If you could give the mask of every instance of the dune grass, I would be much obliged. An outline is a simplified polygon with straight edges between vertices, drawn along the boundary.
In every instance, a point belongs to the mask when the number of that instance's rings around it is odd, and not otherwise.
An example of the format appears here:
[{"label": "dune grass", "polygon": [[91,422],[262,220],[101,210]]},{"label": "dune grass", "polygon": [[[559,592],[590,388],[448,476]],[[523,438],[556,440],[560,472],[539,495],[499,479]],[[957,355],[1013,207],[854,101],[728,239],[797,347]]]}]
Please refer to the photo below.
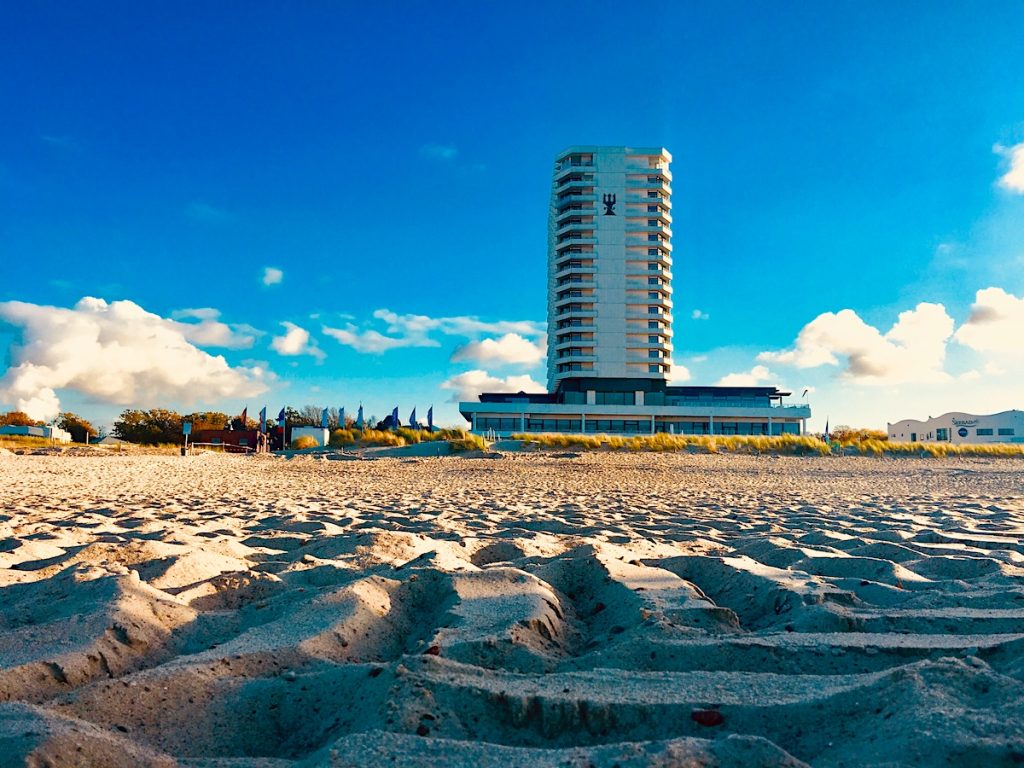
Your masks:
[{"label": "dune grass", "polygon": [[472,443],[473,449],[486,447],[486,443],[480,438],[460,429],[442,429],[432,432],[425,430],[415,430],[403,427],[396,431],[369,429],[336,429],[331,434],[329,444],[333,447],[351,446],[356,447],[367,447],[371,446],[396,447],[434,441],[451,441],[453,451],[470,450],[470,448],[458,448],[455,443],[464,444]]},{"label": "dune grass", "polygon": [[674,435],[663,433],[636,436],[563,434],[519,434],[512,435],[512,439],[521,440],[526,445],[549,449],[556,449],[657,452],[743,453],[747,454],[812,455],[853,454],[869,456],[951,457],[958,456],[1024,457],[1024,445],[994,444],[989,445],[936,443],[893,443],[886,440],[866,439],[848,443],[844,445],[837,443],[830,445],[813,436],[801,435],[762,436],[702,435]]}]

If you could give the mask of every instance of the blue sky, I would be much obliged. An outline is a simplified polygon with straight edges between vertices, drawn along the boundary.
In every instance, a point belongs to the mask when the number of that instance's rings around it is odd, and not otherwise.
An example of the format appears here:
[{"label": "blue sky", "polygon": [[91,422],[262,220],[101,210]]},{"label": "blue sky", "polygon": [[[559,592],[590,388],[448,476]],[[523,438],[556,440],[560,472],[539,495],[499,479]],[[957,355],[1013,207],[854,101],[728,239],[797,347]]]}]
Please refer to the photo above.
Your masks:
[{"label": "blue sky", "polygon": [[[106,424],[125,406],[217,407],[364,404],[377,415],[435,404],[440,421],[456,423],[458,384],[512,386],[546,379],[534,347],[545,316],[546,219],[552,157],[571,144],[665,145],[674,155],[675,367],[694,384],[733,380],[811,389],[815,420],[870,425],[957,409],[989,411],[1022,406],[1021,354],[1008,340],[1024,327],[1024,150],[1023,7],[1020,3],[665,3],[647,10],[616,3],[92,4],[33,3],[5,9],[0,31],[0,259],[0,303],[0,325],[1,407],[72,408]],[[264,285],[267,266],[281,271],[280,282]]]}]

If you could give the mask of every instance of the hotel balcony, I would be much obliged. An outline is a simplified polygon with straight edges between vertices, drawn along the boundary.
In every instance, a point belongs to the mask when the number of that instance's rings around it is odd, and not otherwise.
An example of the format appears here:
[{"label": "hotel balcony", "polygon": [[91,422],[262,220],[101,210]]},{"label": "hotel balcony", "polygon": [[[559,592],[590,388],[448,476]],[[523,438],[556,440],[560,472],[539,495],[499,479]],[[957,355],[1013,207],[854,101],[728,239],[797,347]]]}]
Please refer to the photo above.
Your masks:
[{"label": "hotel balcony", "polygon": [[572,289],[576,288],[581,289],[596,289],[596,282],[592,279],[586,278],[582,275],[576,275],[574,274],[567,277],[559,278],[556,282],[556,290]]},{"label": "hotel balcony", "polygon": [[668,181],[664,179],[650,180],[646,178],[640,179],[626,179],[626,186],[628,190],[641,189],[647,191],[652,190],[656,190],[666,195],[671,196],[672,190]]},{"label": "hotel balcony", "polygon": [[565,221],[557,225],[556,234],[560,239],[563,234],[576,231],[594,232],[595,224],[593,220],[589,221]]},{"label": "hotel balcony", "polygon": [[557,189],[560,194],[568,190],[580,188],[593,188],[596,184],[595,180],[591,178],[592,179],[568,179],[557,183]]},{"label": "hotel balcony", "polygon": [[639,219],[644,219],[646,225],[646,220],[657,219],[667,225],[671,225],[672,219],[671,213],[666,210],[662,210],[660,205],[656,205],[657,210],[653,211],[647,210],[648,205],[640,204],[631,204],[627,208],[625,214],[628,220]]},{"label": "hotel balcony", "polygon": [[641,194],[630,193],[626,195],[625,202],[629,204],[641,203],[646,204],[656,204],[667,207],[671,209],[672,205],[670,199],[661,192],[656,192],[654,198],[645,193]]},{"label": "hotel balcony", "polygon": [[[590,347],[594,345],[596,341],[592,338],[587,339],[568,339],[564,341],[556,342],[554,348],[556,352],[559,350],[575,347],[586,346]],[[566,335],[576,332],[574,331],[563,331],[562,334]]]},{"label": "hotel balcony", "polygon": [[571,193],[569,194],[559,195],[555,202],[556,207],[560,213],[568,209],[567,206],[578,204],[597,203],[597,198],[596,194],[579,194]]},{"label": "hotel balcony", "polygon": [[625,314],[625,318],[629,320],[658,321],[671,324],[673,320],[672,314],[668,312],[663,312],[659,314],[649,314],[645,309],[644,311],[634,310],[627,307]]},{"label": "hotel balcony", "polygon": [[554,274],[556,280],[566,276],[575,275],[587,278],[592,278],[596,273],[596,265],[592,264],[590,265],[585,265],[567,266],[562,269],[558,269]]},{"label": "hotel balcony", "polygon": [[587,307],[579,306],[575,307],[571,304],[568,304],[555,310],[555,315],[559,320],[566,319],[584,319],[591,320],[596,317],[596,311],[592,304],[585,305]]}]

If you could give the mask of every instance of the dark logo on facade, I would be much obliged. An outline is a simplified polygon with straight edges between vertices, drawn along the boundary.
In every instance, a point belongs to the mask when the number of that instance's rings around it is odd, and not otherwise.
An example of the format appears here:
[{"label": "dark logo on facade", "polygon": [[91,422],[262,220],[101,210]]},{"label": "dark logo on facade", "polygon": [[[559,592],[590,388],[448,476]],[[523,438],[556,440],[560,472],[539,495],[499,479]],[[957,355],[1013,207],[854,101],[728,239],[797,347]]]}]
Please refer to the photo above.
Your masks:
[{"label": "dark logo on facade", "polygon": [[616,203],[616,194],[604,194],[602,202],[605,207],[604,215],[615,215],[614,207]]},{"label": "dark logo on facade", "polygon": [[968,436],[968,430],[962,427],[958,429],[958,435],[963,438]]}]

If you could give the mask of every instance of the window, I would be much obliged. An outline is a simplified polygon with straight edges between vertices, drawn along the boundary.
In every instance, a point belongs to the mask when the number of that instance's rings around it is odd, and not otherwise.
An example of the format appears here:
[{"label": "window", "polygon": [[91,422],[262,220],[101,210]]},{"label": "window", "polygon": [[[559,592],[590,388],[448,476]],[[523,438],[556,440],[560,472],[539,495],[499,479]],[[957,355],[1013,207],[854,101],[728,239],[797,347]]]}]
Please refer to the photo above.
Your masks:
[{"label": "window", "polygon": [[215,437],[211,439],[211,443],[214,444],[221,444],[222,442],[221,438]]},{"label": "window", "polygon": [[648,225],[648,226],[655,227],[660,226],[660,222],[656,219],[651,219],[647,221]]},{"label": "window", "polygon": [[647,235],[647,240],[652,242],[656,242],[659,241],[659,236],[658,234],[654,234],[653,233]]},{"label": "window", "polygon": [[937,428],[936,433],[936,439],[939,441],[947,441],[950,439],[949,434],[949,428]]},{"label": "window", "polygon": [[651,213],[655,213],[659,212],[660,208],[656,205],[648,205],[647,208],[647,212]]},{"label": "window", "polygon": [[655,315],[660,314],[660,308],[656,306],[649,306],[648,309],[648,314]]},{"label": "window", "polygon": [[661,330],[661,323],[658,321],[648,321],[648,330]]},{"label": "window", "polygon": [[648,256],[653,256],[657,257],[661,255],[659,249],[655,248],[649,248],[648,251]]},{"label": "window", "polygon": [[648,335],[648,343],[653,344],[660,344],[661,340],[659,335]]},{"label": "window", "polygon": [[653,373],[659,373],[661,370],[661,366],[656,364],[649,364],[648,367],[648,372]]},{"label": "window", "polygon": [[648,358],[660,359],[661,355],[660,350],[655,350],[651,349],[653,350],[648,350]]},{"label": "window", "polygon": [[998,428],[998,435],[1003,436],[1014,436],[1015,432],[1014,428]]},{"label": "window", "polygon": [[975,433],[979,436],[993,436],[993,428],[977,428]]},{"label": "window", "polygon": [[648,277],[647,281],[648,285],[656,286],[660,286],[662,283],[661,278],[657,277]]},{"label": "window", "polygon": [[656,291],[648,291],[648,299],[651,300],[657,301],[661,299],[660,293]]},{"label": "window", "polygon": [[661,265],[655,262],[648,262],[648,271],[661,271]]}]

